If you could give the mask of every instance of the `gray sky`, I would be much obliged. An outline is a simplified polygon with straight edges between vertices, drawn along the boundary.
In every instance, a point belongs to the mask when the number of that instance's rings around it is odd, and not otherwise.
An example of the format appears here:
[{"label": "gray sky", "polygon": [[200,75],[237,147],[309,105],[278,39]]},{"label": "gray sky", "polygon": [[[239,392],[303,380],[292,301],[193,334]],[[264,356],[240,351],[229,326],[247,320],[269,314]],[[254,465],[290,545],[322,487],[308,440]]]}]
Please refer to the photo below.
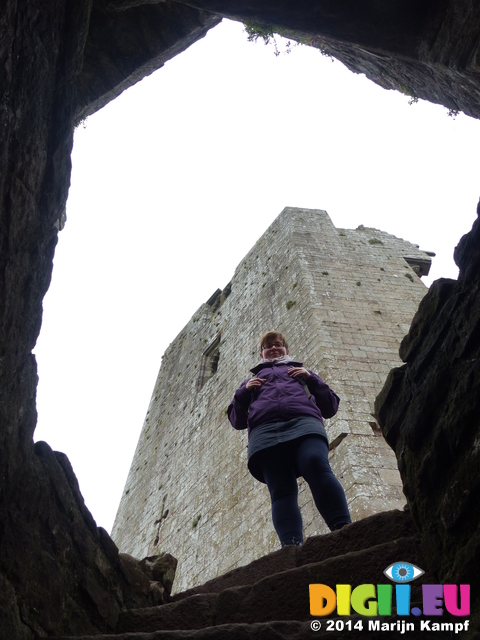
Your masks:
[{"label": "gray sky", "polygon": [[44,440],[70,457],[88,507],[99,525],[111,529],[164,351],[201,304],[229,282],[239,262],[285,206],[326,209],[337,228],[355,228],[361,224],[382,229],[437,253],[427,284],[439,277],[457,277],[452,255],[459,238],[471,229],[480,192],[479,173],[480,122],[460,114],[454,121],[443,107],[422,102],[410,106],[406,95],[385,90],[307,47],[294,47],[291,53],[275,57],[273,47],[248,43],[241,24],[225,21],[203,39],[90,118],[76,131],[66,228],[60,233],[51,287],[45,299],[42,331],[36,349],[40,379],[37,404],[39,416],[35,440]]}]

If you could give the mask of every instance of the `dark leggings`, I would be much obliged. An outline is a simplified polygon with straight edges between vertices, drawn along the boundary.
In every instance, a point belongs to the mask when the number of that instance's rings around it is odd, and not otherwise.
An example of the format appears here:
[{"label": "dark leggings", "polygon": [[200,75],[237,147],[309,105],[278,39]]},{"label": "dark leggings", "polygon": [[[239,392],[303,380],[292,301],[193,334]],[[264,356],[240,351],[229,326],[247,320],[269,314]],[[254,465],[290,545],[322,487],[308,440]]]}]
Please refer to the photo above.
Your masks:
[{"label": "dark leggings", "polygon": [[303,437],[271,447],[259,453],[264,477],[271,496],[273,523],[282,545],[303,541],[301,514],[298,505],[298,493],[297,476],[302,476],[309,485],[317,508],[329,528],[333,530],[351,522],[350,516],[343,488],[331,470],[328,459],[328,443],[321,437],[313,435]]}]

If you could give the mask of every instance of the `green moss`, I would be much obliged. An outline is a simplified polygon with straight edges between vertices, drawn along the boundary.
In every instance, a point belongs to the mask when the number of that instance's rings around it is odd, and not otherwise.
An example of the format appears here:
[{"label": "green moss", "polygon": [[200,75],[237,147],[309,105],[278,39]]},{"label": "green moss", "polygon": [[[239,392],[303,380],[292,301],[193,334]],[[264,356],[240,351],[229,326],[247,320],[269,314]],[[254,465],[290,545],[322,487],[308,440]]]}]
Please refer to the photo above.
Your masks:
[{"label": "green moss", "polygon": [[410,97],[409,104],[410,105],[417,103],[419,99],[414,90],[410,87],[406,85],[399,84],[398,89],[405,95],[409,97]]},{"label": "green moss", "polygon": [[[292,40],[298,45],[303,45],[315,47],[324,56],[328,57],[333,61],[334,59],[323,41],[317,36],[310,36],[293,30],[271,25],[260,24],[253,21],[245,21],[244,24],[248,42],[257,42],[260,38],[264,43],[273,45],[275,56],[279,56],[282,52],[276,39],[277,35],[286,39],[284,53],[290,53],[292,46]],[[303,220],[303,216],[299,216],[299,220]]]},{"label": "green moss", "polygon": [[368,240],[369,244],[374,245],[383,245],[383,242],[380,240],[376,238],[372,238]]},{"label": "green moss", "polygon": [[296,301],[289,300],[286,304],[287,311],[288,310],[290,310],[296,303]]},{"label": "green moss", "polygon": [[197,526],[201,518],[201,513],[197,515],[192,522],[192,529],[195,529]]}]

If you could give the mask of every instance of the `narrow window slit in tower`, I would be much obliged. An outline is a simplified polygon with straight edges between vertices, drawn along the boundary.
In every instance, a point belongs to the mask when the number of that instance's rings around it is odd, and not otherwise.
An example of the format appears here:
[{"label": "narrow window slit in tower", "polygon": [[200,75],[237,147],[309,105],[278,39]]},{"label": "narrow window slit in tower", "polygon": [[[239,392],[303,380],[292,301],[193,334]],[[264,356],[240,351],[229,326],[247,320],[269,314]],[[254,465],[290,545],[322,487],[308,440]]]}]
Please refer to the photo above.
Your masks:
[{"label": "narrow window slit in tower", "polygon": [[209,379],[217,372],[220,353],[220,333],[206,350],[203,355],[198,379],[197,382],[197,390],[200,390]]}]

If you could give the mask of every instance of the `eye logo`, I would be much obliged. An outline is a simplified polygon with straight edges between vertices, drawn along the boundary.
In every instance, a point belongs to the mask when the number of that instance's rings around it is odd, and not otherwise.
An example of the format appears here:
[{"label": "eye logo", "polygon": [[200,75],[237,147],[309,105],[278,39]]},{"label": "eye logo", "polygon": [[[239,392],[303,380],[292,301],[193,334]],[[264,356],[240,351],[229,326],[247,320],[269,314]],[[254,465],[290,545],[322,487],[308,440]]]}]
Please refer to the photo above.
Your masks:
[{"label": "eye logo", "polygon": [[395,562],[385,569],[384,572],[385,576],[396,583],[406,583],[410,582],[424,574],[424,571],[418,567],[408,562]]}]

